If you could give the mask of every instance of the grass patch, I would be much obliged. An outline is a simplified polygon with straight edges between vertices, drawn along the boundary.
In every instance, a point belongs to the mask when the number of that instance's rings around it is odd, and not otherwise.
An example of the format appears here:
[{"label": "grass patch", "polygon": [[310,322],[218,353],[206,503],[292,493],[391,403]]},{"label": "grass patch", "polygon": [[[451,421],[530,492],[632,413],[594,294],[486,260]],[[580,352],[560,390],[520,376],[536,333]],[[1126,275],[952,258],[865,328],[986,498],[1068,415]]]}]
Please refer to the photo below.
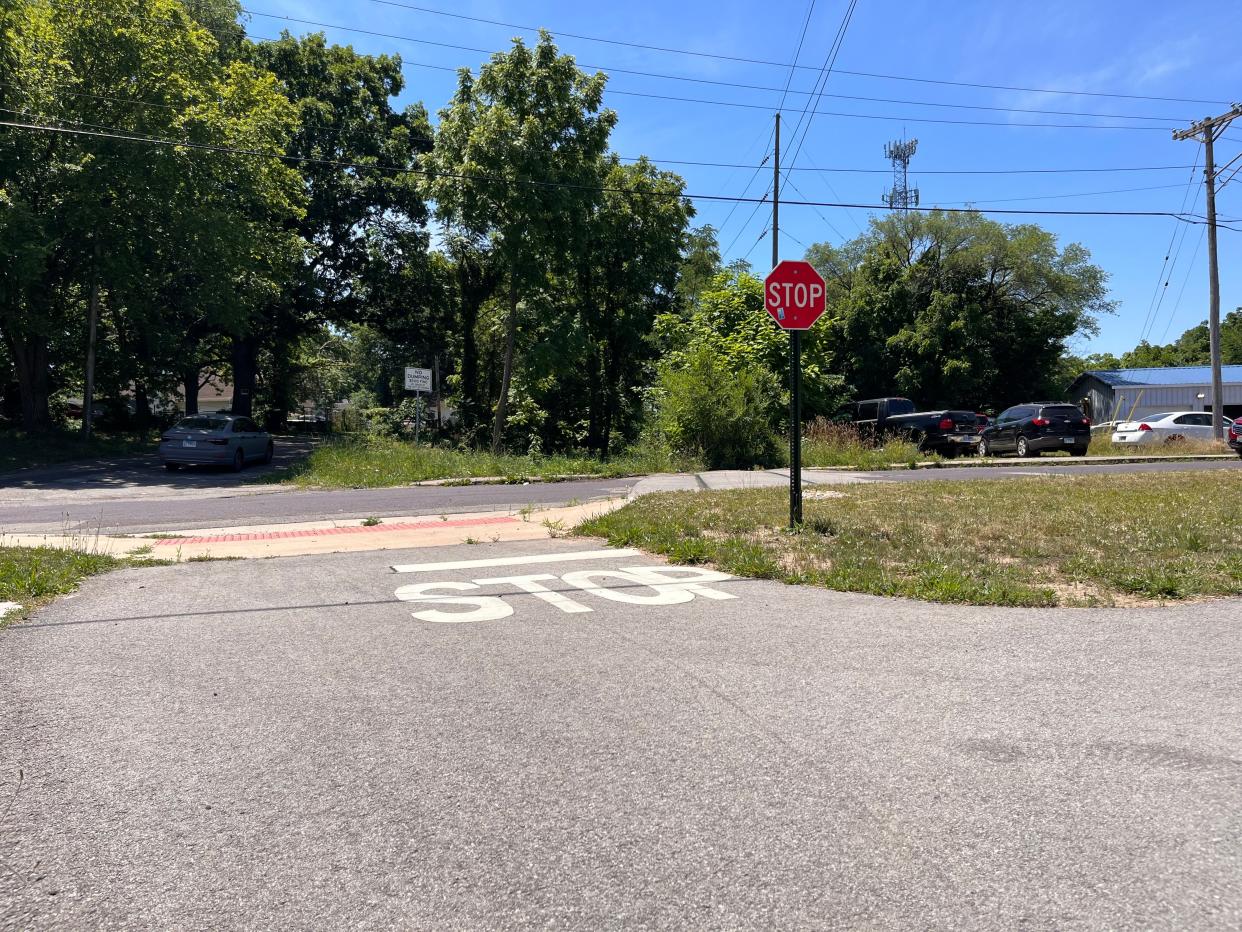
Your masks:
[{"label": "grass patch", "polygon": [[462,452],[382,438],[346,438],[332,441],[317,447],[308,458],[280,476],[265,477],[267,480],[307,487],[340,488],[360,487],[367,488],[398,486],[426,480],[498,477],[508,482],[519,483],[533,478],[544,479],[566,475],[614,477],[696,469],[700,464],[681,461],[666,453],[651,451],[627,453],[604,461],[588,456],[534,456],[496,455],[479,451]]},{"label": "grass patch", "polygon": [[0,472],[77,460],[155,451],[158,440],[157,432],[124,433],[120,434],[96,433],[90,441],[86,441],[78,433],[67,430],[57,430],[43,434],[31,434],[18,430],[0,430]]},{"label": "grass patch", "polygon": [[880,470],[889,469],[896,465],[913,467],[917,462],[941,460],[940,456],[920,451],[917,445],[908,441],[891,438],[879,447],[864,437],[852,424],[837,424],[818,418],[808,426],[804,434],[802,451],[803,465],[809,467],[843,467],[867,470]]},{"label": "grass patch", "polygon": [[0,546],[0,602],[15,602],[22,606],[20,611],[0,617],[0,628],[27,615],[56,597],[73,591],[82,579],[124,566],[149,565],[159,562],[140,557],[128,559],[64,549],[43,547],[35,548]]},{"label": "grass patch", "polygon": [[784,489],[650,495],[579,526],[574,533],[607,538],[612,545],[636,547],[666,555],[674,563],[709,563],[737,575],[939,602],[1023,606],[1125,605],[1242,595],[1242,477],[1230,470],[1208,472],[1038,478],[1000,481],[936,481],[913,484],[849,486],[839,498],[805,500],[805,522],[798,534],[787,531],[788,499]]}]

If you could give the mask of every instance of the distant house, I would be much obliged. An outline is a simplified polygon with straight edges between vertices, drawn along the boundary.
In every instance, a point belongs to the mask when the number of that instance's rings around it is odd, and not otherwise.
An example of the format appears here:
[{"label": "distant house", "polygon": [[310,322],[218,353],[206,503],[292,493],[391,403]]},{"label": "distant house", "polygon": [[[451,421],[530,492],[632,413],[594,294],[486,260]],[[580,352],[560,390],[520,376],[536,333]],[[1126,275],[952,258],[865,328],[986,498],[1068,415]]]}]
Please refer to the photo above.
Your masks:
[{"label": "distant house", "polygon": [[[1070,401],[1078,403],[1087,398],[1091,416],[1096,422],[1147,416],[1155,413],[1181,410],[1190,411],[1213,411],[1210,366],[1184,367],[1146,368],[1086,371],[1073,382],[1069,390]],[[1223,413],[1230,418],[1242,417],[1242,365],[1222,366],[1223,386]]]}]

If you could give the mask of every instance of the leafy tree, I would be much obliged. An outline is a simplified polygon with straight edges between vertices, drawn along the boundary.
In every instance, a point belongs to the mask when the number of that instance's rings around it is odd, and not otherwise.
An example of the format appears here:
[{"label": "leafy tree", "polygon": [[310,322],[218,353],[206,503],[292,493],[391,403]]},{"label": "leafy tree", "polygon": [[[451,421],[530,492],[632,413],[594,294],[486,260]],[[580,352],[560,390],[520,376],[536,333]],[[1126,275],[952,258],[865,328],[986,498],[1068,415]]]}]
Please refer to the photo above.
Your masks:
[{"label": "leafy tree", "polygon": [[[738,371],[755,367],[771,375],[776,386],[774,415],[778,420],[785,417],[789,402],[788,381],[789,335],[777,326],[764,308],[763,282],[748,272],[729,271],[718,274],[687,316],[664,315],[657,321],[655,334],[665,360],[675,368],[704,346],[723,363],[725,371]],[[829,341],[830,321],[825,315],[802,339],[802,397],[803,415],[807,420],[834,412],[845,399],[846,386],[841,376],[832,370],[834,355]]]},{"label": "leafy tree", "polygon": [[598,198],[599,168],[616,115],[601,108],[605,77],[601,74],[588,76],[578,69],[571,56],[561,56],[546,31],[533,49],[516,39],[510,52],[495,54],[476,78],[463,69],[453,102],[441,112],[435,147],[424,163],[430,172],[425,189],[436,204],[437,215],[449,225],[490,239],[501,257],[508,284],[502,367],[492,440],[494,450],[501,446],[518,349],[520,302],[534,299],[551,269],[563,266],[575,243],[582,243],[585,220]]},{"label": "leafy tree", "polygon": [[684,307],[689,307],[710,284],[722,268],[722,263],[716,229],[709,224],[692,230],[687,234],[684,252],[677,285],[677,293]]},{"label": "leafy tree", "polygon": [[899,212],[873,221],[869,231],[840,250],[817,245],[808,254],[829,283],[829,300],[834,316],[828,336],[832,346],[832,369],[842,375],[860,397],[906,394],[923,406],[999,407],[1056,393],[1060,360],[1070,337],[1097,332],[1097,316],[1113,309],[1106,299],[1106,273],[1090,263],[1087,251],[1076,243],[1059,250],[1054,235],[1034,225],[1003,225],[973,213],[932,213]]},{"label": "leafy tree", "polygon": [[613,156],[603,173],[604,193],[589,222],[586,243],[581,255],[579,293],[582,299],[582,322],[588,344],[585,354],[589,405],[588,446],[607,456],[615,426],[633,436],[641,408],[644,367],[653,350],[647,339],[659,314],[674,310],[679,269],[683,267],[686,229],[694,208],[682,195],[685,183],[678,175],[660,170],[646,159],[625,167]]},{"label": "leafy tree", "polygon": [[[1121,357],[1118,368],[1130,368],[1208,365],[1210,361],[1210,339],[1208,323],[1204,321],[1182,333],[1178,339],[1167,345],[1154,345],[1144,341]],[[1225,316],[1221,323],[1221,351],[1223,364],[1242,364],[1242,307]]]},{"label": "leafy tree", "polygon": [[[290,243],[281,225],[298,214],[296,179],[277,159],[111,138],[25,131],[4,134],[0,187],[13,193],[2,221],[6,277],[0,327],[17,363],[25,422],[32,430],[47,425],[53,362],[60,379],[72,378],[82,353],[52,343],[65,338],[86,345],[85,308],[101,307],[128,359],[122,382],[134,380],[140,401],[150,373],[167,370],[179,348],[171,337],[184,323],[175,316],[192,304],[196,312],[245,317],[288,260]],[[18,18],[22,59],[16,67],[33,120],[92,126],[117,135],[146,136],[280,153],[292,128],[293,113],[271,75],[220,55],[216,38],[192,20],[176,0],[144,0],[138,4],[101,0],[87,18],[68,8],[30,2]]]},{"label": "leafy tree", "polygon": [[[233,355],[236,409],[245,413],[255,383],[258,346],[268,346],[271,363],[267,388],[271,405],[279,412],[292,407],[295,374],[287,363],[294,356],[285,350],[326,322],[343,323],[364,319],[364,279],[378,275],[372,264],[388,265],[396,252],[412,265],[427,265],[426,211],[415,174],[408,171],[431,144],[431,130],[425,108],[419,103],[396,112],[391,103],[405,88],[399,57],[364,55],[347,46],[329,45],[321,33],[297,39],[286,33],[277,41],[247,46],[246,59],[278,77],[297,110],[297,128],[285,151],[301,160],[296,164],[306,195],[306,209],[296,228],[305,246],[306,258],[253,326],[236,331]],[[402,317],[421,309],[406,307]]]}]

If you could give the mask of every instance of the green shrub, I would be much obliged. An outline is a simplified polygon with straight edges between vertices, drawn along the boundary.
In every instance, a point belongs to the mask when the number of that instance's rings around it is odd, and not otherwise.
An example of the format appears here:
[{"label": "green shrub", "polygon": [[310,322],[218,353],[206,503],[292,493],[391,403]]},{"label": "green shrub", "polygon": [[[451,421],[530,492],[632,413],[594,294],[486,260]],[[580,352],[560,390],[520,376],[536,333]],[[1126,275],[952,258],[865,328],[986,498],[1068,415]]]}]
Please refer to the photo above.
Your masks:
[{"label": "green shrub", "polygon": [[774,426],[781,396],[781,387],[774,375],[758,364],[745,362],[728,367],[709,346],[699,346],[688,351],[676,365],[665,364],[660,371],[658,381],[660,427],[675,454],[700,458],[711,468],[747,468],[754,465],[771,465],[778,462],[780,445]]}]

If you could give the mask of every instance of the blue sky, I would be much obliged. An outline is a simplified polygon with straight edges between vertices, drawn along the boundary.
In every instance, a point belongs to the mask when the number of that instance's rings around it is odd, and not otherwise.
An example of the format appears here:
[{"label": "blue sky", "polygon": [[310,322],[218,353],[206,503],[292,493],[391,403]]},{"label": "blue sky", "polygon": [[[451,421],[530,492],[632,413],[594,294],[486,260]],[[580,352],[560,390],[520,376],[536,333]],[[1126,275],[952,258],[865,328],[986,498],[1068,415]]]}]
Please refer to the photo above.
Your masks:
[{"label": "blue sky", "polygon": [[[782,198],[876,204],[890,183],[883,145],[904,135],[919,140],[911,171],[924,205],[1140,211],[1203,211],[1200,146],[1172,140],[1167,128],[1227,110],[1227,105],[984,89],[841,74],[840,70],[961,82],[1215,101],[1242,100],[1242,58],[1236,55],[1242,5],[1225,3],[1018,2],[859,0],[818,110],[867,116],[815,115]],[[573,33],[683,50],[785,63],[792,62],[810,0],[590,3],[563,0],[407,0],[423,12],[372,0],[247,0],[249,10],[421,39],[422,43],[326,28],[329,39],[369,52],[398,52],[407,64],[407,100],[422,100],[434,115],[453,94],[455,74],[428,66],[476,68],[486,55],[430,43],[500,51],[519,30],[436,15],[435,10],[548,28],[582,66],[611,73],[606,103],[620,115],[612,146],[624,158],[644,154],[686,178],[689,193],[764,195],[772,173],[765,169],[747,190],[753,170],[675,164],[693,160],[757,165],[767,151],[772,119],[782,93],[620,73],[621,68],[779,89],[785,86],[790,69],[633,48],[563,35]],[[1146,332],[1154,342],[1168,342],[1207,315],[1206,245],[1198,228],[1160,218],[996,216],[1006,222],[1036,222],[1055,232],[1062,243],[1081,242],[1108,273],[1117,314],[1103,318],[1099,338],[1075,345],[1077,351],[1124,351]],[[766,208],[699,201],[696,222],[716,225],[729,259],[748,256],[761,273],[770,258]],[[865,224],[869,211],[789,206],[781,211],[781,258],[798,258],[808,243],[854,237]],[[843,19],[848,0],[816,0],[799,63],[819,69]],[[1220,231],[1222,312],[1242,304],[1242,232]],[[785,103],[785,164],[796,146],[788,141],[818,72],[798,70]],[[1158,167],[1168,170],[1053,174],[935,174],[939,170]],[[255,37],[315,31],[315,27],[255,15],[247,25]],[[1242,217],[1242,174],[1217,197],[1222,217]],[[1221,165],[1242,152],[1241,119],[1215,147]],[[1036,122],[1142,125],[1142,130],[1014,126]],[[920,105],[912,102],[1065,111],[1071,116]],[[755,105],[735,107],[657,99],[643,93]],[[919,119],[991,121],[999,126],[923,122]],[[1170,281],[1157,315],[1151,312],[1165,278]],[[875,174],[813,171],[832,168],[871,169]],[[1162,266],[1172,240],[1176,266]],[[844,99],[833,94],[904,102]]]}]

